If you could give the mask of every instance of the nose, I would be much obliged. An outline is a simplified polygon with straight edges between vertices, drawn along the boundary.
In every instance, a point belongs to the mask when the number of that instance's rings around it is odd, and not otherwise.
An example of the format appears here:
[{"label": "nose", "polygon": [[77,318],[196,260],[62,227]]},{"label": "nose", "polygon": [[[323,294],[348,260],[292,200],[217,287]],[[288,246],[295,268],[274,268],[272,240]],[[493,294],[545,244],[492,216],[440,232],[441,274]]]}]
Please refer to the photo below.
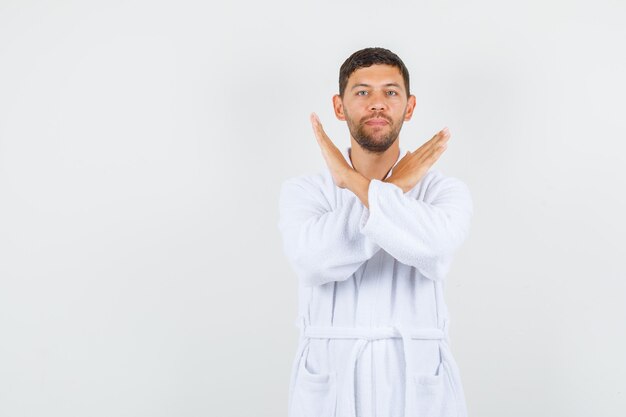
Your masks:
[{"label": "nose", "polygon": [[369,109],[373,111],[378,111],[385,110],[387,107],[384,92],[379,91],[375,91],[370,94]]}]

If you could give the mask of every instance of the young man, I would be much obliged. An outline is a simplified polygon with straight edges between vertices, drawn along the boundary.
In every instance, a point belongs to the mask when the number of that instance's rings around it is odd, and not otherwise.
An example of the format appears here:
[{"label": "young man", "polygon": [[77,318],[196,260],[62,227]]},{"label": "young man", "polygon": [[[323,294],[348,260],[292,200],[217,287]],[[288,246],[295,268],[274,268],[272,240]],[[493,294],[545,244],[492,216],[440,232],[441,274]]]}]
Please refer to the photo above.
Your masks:
[{"label": "young man", "polygon": [[454,254],[468,235],[473,206],[468,187],[461,181],[430,168],[445,150],[450,134],[445,128],[413,152],[403,153],[398,136],[404,121],[410,120],[415,106],[415,96],[410,94],[408,70],[398,56],[384,48],[366,48],[351,55],[340,68],[339,93],[332,98],[337,119],[347,121],[351,145],[341,151],[328,139],[316,114],[310,115],[314,133],[328,168],[321,174],[290,178],[283,183],[280,194],[280,228],[285,253],[299,279],[299,347],[293,364],[289,393],[289,417],[466,417],[467,411],[459,370],[450,350],[448,334],[448,312],[443,296],[445,279]]}]

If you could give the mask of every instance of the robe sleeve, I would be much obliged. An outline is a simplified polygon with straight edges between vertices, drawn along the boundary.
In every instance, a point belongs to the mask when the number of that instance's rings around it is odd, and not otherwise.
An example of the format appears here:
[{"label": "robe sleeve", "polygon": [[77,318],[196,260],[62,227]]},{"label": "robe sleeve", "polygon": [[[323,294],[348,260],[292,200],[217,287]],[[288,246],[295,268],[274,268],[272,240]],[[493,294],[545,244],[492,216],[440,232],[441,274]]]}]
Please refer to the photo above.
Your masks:
[{"label": "robe sleeve", "polygon": [[369,208],[365,208],[359,224],[360,231],[375,242],[401,263],[415,267],[426,277],[433,280],[443,280],[449,271],[453,255],[469,234],[470,222],[473,211],[473,205],[469,189],[465,183],[456,178],[443,176],[430,182],[422,202],[393,184],[375,179],[371,180],[368,190],[368,202]]},{"label": "robe sleeve", "polygon": [[323,194],[318,184],[308,182],[296,177],[284,181],[281,187],[279,202],[279,220],[278,225],[283,241],[283,249],[290,263],[304,286],[322,285],[329,282],[346,280],[366,261],[372,257],[381,247],[360,232],[359,223],[365,206],[356,198],[348,199],[344,202],[338,201],[336,207],[332,207],[328,200]]}]

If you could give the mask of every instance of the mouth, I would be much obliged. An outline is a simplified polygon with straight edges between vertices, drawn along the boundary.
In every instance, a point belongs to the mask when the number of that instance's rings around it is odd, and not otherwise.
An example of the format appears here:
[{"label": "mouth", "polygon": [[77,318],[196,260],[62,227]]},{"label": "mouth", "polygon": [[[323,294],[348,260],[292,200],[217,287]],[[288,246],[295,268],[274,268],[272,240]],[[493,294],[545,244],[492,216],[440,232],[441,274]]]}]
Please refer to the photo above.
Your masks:
[{"label": "mouth", "polygon": [[381,126],[389,124],[389,123],[386,119],[382,118],[371,118],[365,122],[365,124],[373,126]]}]

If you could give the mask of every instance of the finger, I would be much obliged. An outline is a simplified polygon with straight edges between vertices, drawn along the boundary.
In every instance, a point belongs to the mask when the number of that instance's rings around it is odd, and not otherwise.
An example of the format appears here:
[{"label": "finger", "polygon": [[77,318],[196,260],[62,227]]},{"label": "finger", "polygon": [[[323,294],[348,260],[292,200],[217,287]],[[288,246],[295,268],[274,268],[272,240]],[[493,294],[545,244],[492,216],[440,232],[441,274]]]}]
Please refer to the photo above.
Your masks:
[{"label": "finger", "polygon": [[420,146],[415,152],[424,152],[429,154],[438,144],[447,142],[450,136],[448,128],[446,127],[437,133],[429,140]]},{"label": "finger", "polygon": [[311,113],[310,117],[314,132],[318,141],[321,141],[328,138],[323,129],[321,122],[318,117],[315,113]]},{"label": "finger", "polygon": [[444,144],[448,144],[447,143],[451,136],[449,133],[442,133],[438,140],[435,143],[436,146]]},{"label": "finger", "polygon": [[438,139],[440,132],[439,132],[436,134],[430,139],[418,147],[414,152],[415,153],[417,153],[426,149],[429,149],[434,142]]},{"label": "finger", "polygon": [[443,129],[438,132],[434,135],[433,139],[441,138],[446,136],[450,136],[450,133],[449,128],[445,127]]},{"label": "finger", "polygon": [[313,126],[315,126],[320,123],[319,118],[315,112],[312,112],[310,115],[310,119]]},{"label": "finger", "polygon": [[451,136],[451,134],[448,128],[446,126],[441,132],[441,141],[447,141]]},{"label": "finger", "polygon": [[423,152],[431,149],[433,144],[440,138],[442,131],[441,131],[437,133],[433,136],[433,137],[418,147],[414,152],[414,153],[418,154],[421,152]]},{"label": "finger", "polygon": [[431,151],[426,159],[426,164],[431,165],[433,165],[439,158],[447,148],[447,144],[443,143],[445,144],[440,144],[435,147]]},{"label": "finger", "polygon": [[319,138],[318,125],[319,120],[316,114],[315,113],[311,113],[310,116],[310,120],[313,131],[316,138],[319,142]]},{"label": "finger", "polygon": [[435,135],[433,137],[431,140],[432,144],[438,144],[442,142],[447,141],[448,138],[449,140],[450,134],[449,129],[446,127],[440,131]]}]

